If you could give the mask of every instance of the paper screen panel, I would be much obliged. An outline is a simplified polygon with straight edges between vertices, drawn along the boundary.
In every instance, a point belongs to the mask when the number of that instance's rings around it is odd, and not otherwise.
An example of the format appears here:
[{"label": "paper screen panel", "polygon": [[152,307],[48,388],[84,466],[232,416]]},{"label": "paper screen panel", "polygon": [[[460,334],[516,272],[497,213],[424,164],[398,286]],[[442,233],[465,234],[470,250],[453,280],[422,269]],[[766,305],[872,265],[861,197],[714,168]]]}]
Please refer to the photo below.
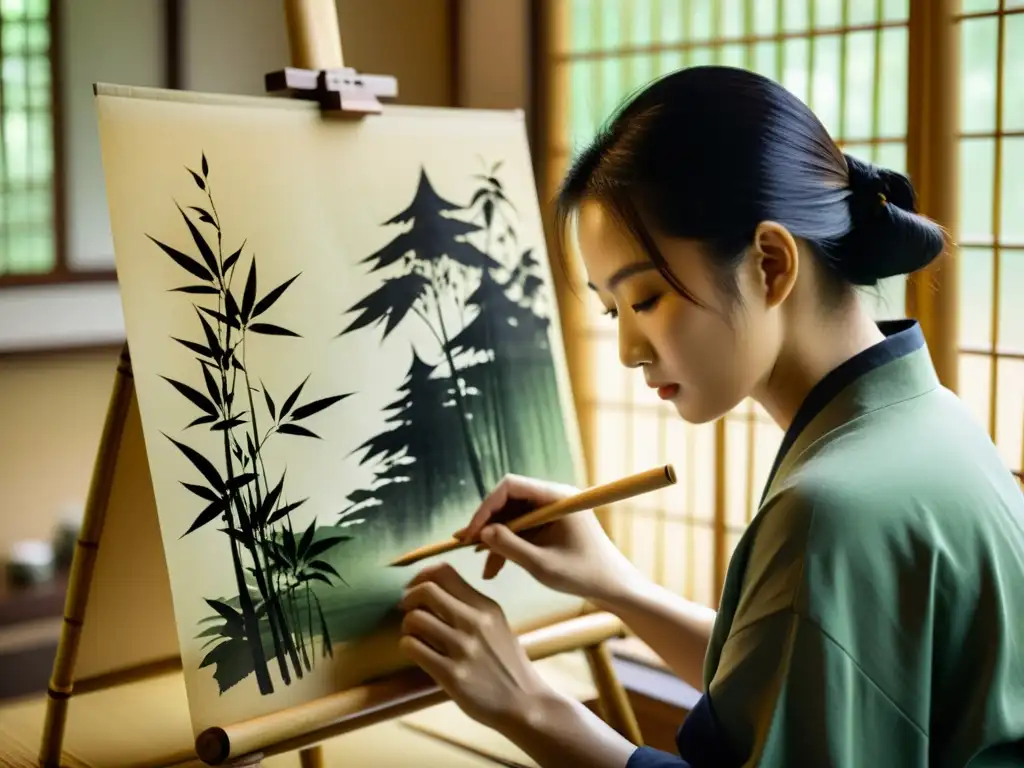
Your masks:
[{"label": "paper screen panel", "polygon": [[1024,162],[1024,99],[1019,84],[1024,71],[1024,6],[1004,0],[964,2],[958,25],[961,40],[960,105],[960,334],[959,392],[978,420],[988,430],[1005,462],[1024,480],[1024,301],[1024,187],[1019,170]]}]

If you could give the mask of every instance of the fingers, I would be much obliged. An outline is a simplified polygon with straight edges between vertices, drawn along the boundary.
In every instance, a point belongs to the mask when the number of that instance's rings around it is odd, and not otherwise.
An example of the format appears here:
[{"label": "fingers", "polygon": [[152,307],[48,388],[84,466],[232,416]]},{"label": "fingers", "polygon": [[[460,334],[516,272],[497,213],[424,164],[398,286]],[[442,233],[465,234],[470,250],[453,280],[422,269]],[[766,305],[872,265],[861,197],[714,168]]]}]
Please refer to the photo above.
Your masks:
[{"label": "fingers", "polygon": [[[491,525],[484,528],[481,537],[483,543],[490,552],[491,556],[498,555],[504,560],[511,560],[519,565],[536,577],[545,572],[547,560],[543,549],[513,532],[506,525]],[[496,575],[501,566],[497,562],[494,566]]]},{"label": "fingers", "polygon": [[488,580],[495,578],[504,566],[506,562],[506,558],[494,552],[489,552],[485,564],[483,571],[483,579]]},{"label": "fingers", "polygon": [[404,612],[408,612],[419,609],[429,611],[451,626],[465,628],[471,625],[472,620],[471,609],[456,599],[440,585],[431,582],[417,585],[408,589],[400,602],[399,608]]},{"label": "fingers", "polygon": [[477,538],[484,526],[506,507],[515,502],[528,502],[527,506],[545,502],[558,493],[557,487],[540,480],[516,474],[507,474],[484,500],[467,526],[456,533],[456,538],[472,540]]},{"label": "fingers", "polygon": [[460,632],[428,610],[421,608],[415,608],[406,613],[401,628],[403,635],[412,636],[427,644],[439,653],[449,658],[456,659],[464,658],[468,651],[469,636]]},{"label": "fingers", "polygon": [[479,610],[485,610],[493,607],[493,601],[466,582],[456,569],[447,563],[441,563],[421,570],[407,585],[407,598],[415,592],[436,603],[440,609],[448,612],[454,622],[467,618],[466,606]]},{"label": "fingers", "polygon": [[501,510],[508,501],[511,482],[509,477],[505,477],[484,500],[479,507],[467,526],[462,531],[464,536],[458,537],[471,541],[478,537],[482,529],[494,514]]},{"label": "fingers", "polygon": [[448,658],[414,635],[405,634],[399,640],[399,646],[415,664],[421,668],[443,688],[448,690],[455,675],[456,662]]}]

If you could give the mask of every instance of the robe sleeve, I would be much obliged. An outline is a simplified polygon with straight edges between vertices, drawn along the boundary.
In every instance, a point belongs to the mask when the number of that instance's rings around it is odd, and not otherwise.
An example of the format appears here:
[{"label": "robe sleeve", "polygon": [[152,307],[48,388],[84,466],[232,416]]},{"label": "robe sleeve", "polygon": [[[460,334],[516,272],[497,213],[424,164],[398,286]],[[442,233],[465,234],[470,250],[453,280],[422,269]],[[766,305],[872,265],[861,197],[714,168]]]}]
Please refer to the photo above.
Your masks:
[{"label": "robe sleeve", "polygon": [[646,746],[641,746],[634,751],[624,768],[695,768],[689,763],[684,761],[678,756]]},{"label": "robe sleeve", "polygon": [[680,728],[676,740],[681,755],[674,755],[647,747],[640,747],[627,763],[626,768],[727,768],[738,764],[735,753],[718,724],[709,699],[706,695],[701,697]]},{"label": "robe sleeve", "polygon": [[[719,735],[714,741],[729,745],[735,758],[719,760],[713,764],[773,768],[807,765],[852,768],[856,766],[920,765],[926,762],[928,738],[889,694],[900,689],[893,677],[874,679],[853,651],[861,652],[878,676],[903,667],[909,660],[893,653],[908,641],[906,625],[881,609],[878,584],[904,584],[894,552],[879,552],[878,538],[862,530],[863,504],[832,488],[804,487],[779,494],[771,503],[743,560],[743,577],[727,637],[714,656],[714,671],[706,690],[707,706]],[[697,765],[703,764],[688,748],[685,726],[679,736],[680,755]],[[924,690],[912,698],[929,695]]]},{"label": "robe sleeve", "polygon": [[813,622],[793,611],[782,611],[757,621],[726,641],[718,673],[708,692],[726,740],[736,752],[741,764],[769,768],[802,765],[818,765],[842,768],[866,765],[916,765],[927,752],[927,737],[864,673],[849,654]]}]

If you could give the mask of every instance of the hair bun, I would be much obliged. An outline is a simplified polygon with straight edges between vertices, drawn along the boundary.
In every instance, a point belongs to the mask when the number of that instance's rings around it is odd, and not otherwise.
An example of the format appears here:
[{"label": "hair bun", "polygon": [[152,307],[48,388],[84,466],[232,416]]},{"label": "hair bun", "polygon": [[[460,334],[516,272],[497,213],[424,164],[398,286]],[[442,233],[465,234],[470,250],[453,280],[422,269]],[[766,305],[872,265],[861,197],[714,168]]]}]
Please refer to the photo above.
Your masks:
[{"label": "hair bun", "polygon": [[917,214],[914,188],[905,175],[844,154],[847,163],[851,230],[840,246],[838,269],[856,285],[873,285],[879,280],[916,271],[927,265],[943,251],[945,244],[944,232],[939,226]]},{"label": "hair bun", "polygon": [[851,203],[863,208],[868,212],[880,205],[891,203],[908,212],[915,213],[915,194],[909,179],[898,173],[874,165],[845,154],[848,170],[848,182],[852,198]]}]

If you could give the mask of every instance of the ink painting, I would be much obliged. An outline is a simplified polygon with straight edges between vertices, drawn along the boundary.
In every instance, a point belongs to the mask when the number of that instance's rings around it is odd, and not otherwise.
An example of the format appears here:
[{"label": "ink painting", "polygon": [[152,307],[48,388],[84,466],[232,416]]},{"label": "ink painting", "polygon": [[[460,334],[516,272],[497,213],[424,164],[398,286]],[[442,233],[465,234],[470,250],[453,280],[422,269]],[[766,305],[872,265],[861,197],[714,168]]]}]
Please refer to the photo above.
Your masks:
[{"label": "ink painting", "polygon": [[[522,113],[394,107],[359,121],[324,119],[313,105],[270,98],[240,98],[98,85],[96,101],[118,279],[194,732],[292,707],[408,665],[397,648],[397,600],[419,566],[391,568],[390,559],[461,529],[490,490],[509,472],[581,484],[581,451]],[[579,613],[581,601],[552,592],[512,565],[491,581],[481,581],[484,555],[467,549],[444,555],[472,584],[499,601],[518,630]]]}]

